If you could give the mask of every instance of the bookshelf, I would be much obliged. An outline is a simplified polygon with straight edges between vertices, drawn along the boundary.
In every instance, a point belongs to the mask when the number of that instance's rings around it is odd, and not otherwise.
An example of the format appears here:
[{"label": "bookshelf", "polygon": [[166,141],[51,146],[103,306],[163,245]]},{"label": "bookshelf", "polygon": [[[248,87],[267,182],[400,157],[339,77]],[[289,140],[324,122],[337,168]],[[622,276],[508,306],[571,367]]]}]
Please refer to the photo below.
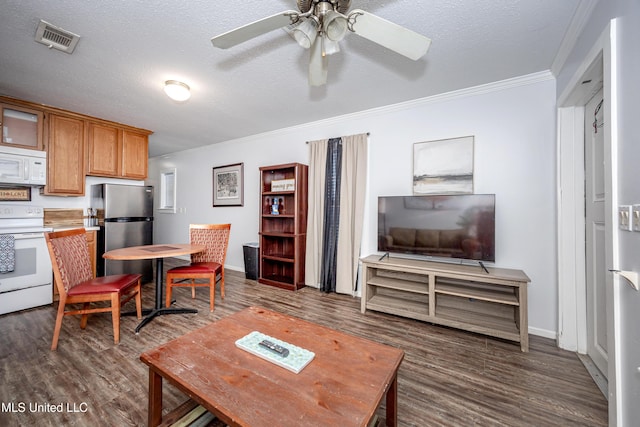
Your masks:
[{"label": "bookshelf", "polygon": [[265,284],[291,290],[297,290],[304,286],[307,214],[308,174],[308,166],[300,163],[289,163],[280,165],[260,167],[261,198],[260,205],[260,271],[259,282]]}]

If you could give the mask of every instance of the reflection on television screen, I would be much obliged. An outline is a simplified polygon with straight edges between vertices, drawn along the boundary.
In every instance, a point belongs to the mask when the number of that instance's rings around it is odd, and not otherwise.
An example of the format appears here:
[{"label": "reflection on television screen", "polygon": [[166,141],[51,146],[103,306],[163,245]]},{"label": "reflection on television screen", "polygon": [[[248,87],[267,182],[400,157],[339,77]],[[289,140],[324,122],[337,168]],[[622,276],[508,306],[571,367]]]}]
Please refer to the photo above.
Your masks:
[{"label": "reflection on television screen", "polygon": [[464,259],[495,262],[495,194],[457,194],[451,195],[400,196],[378,197],[378,251],[391,253],[414,254],[432,257]]}]

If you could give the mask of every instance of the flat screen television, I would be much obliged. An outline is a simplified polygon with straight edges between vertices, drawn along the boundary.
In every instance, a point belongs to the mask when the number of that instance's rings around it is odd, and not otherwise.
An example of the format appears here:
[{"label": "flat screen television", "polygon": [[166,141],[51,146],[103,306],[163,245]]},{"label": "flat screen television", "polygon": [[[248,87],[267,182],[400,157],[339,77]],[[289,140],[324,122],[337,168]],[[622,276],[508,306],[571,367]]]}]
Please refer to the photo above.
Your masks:
[{"label": "flat screen television", "polygon": [[387,253],[408,254],[442,258],[452,258],[495,262],[495,194],[457,194],[450,195],[398,196],[382,196],[378,198],[378,251]]}]

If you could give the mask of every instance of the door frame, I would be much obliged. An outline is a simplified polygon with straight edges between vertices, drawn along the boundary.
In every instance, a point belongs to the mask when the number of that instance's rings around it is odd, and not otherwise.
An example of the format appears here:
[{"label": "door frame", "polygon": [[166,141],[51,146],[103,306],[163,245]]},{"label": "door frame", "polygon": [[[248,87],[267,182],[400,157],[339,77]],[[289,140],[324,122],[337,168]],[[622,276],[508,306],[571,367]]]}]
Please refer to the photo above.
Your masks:
[{"label": "door frame", "polygon": [[[614,228],[615,220],[614,208],[617,204],[617,167],[615,162],[617,150],[617,124],[616,37],[616,20],[611,20],[572,77],[564,92],[560,95],[557,102],[558,138],[557,154],[558,248],[558,347],[585,354],[587,341],[585,252],[586,244],[585,228],[584,117],[584,108],[598,83],[593,81],[594,76],[598,76],[601,63],[605,114],[605,190],[608,195],[605,207],[605,237],[607,248],[606,266],[610,269],[616,269],[619,263],[618,236]],[[614,290],[612,274],[608,274],[606,281],[606,309],[607,325],[609,425],[616,425],[621,402],[617,397],[621,393],[619,377],[620,357],[619,299]]]}]

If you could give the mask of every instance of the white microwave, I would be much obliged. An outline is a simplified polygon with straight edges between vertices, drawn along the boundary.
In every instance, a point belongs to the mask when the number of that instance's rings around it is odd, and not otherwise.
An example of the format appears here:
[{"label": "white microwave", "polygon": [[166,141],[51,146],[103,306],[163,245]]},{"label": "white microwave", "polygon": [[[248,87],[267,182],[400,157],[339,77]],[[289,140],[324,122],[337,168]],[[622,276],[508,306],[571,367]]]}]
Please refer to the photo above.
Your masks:
[{"label": "white microwave", "polygon": [[0,184],[18,184],[38,186],[42,186],[46,185],[46,152],[42,151],[2,146],[0,148]]}]

